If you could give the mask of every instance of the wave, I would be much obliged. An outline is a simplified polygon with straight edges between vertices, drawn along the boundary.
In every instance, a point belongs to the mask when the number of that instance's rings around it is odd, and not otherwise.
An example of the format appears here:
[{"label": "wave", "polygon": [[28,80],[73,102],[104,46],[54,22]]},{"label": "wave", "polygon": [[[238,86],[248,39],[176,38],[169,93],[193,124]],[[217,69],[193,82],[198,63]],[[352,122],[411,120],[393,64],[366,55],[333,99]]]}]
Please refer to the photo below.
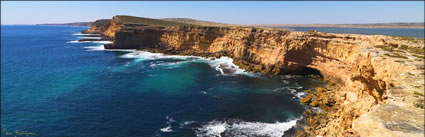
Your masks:
[{"label": "wave", "polygon": [[[217,58],[213,60],[209,58],[201,57],[197,56],[193,56],[171,55],[167,55],[160,53],[154,53],[143,51],[136,51],[120,56],[123,58],[133,58],[138,59],[138,61],[150,60],[163,59],[175,59],[184,60],[176,63],[160,64],[158,65],[178,65],[183,63],[192,62],[203,62],[208,64],[215,69],[221,73],[221,75],[227,76],[232,75],[241,75],[254,76],[254,73],[252,73],[248,72],[243,69],[239,68],[237,65],[233,64],[233,59],[228,57],[223,57]],[[157,66],[155,65],[150,65],[153,66]]]},{"label": "wave", "polygon": [[173,129],[172,131],[171,126],[166,126],[168,127],[161,128],[160,131],[165,132],[173,132]]},{"label": "wave", "polygon": [[190,60],[195,60],[202,59],[202,57],[192,56],[173,55],[167,55],[160,53],[153,53],[145,51],[137,51],[130,53],[120,56],[123,58],[135,58],[148,60],[163,59],[173,59]]},{"label": "wave", "polygon": [[103,37],[79,37],[77,38],[84,39],[101,39]]},{"label": "wave", "polygon": [[293,86],[287,86],[279,88],[276,88],[271,91],[274,91],[275,92],[283,90],[289,91],[290,95],[291,94],[295,96],[292,98],[296,98],[301,99],[306,96],[306,92],[305,94],[304,90],[299,90],[303,88],[303,87],[298,85],[295,83],[297,85]]},{"label": "wave", "polygon": [[187,128],[187,127],[192,125],[196,123],[195,121],[185,121],[181,123],[180,124],[180,128]]},{"label": "wave", "polygon": [[75,33],[71,35],[78,35],[76,36],[83,35],[102,35],[100,34],[85,34],[79,33]]},{"label": "wave", "polygon": [[165,132],[173,132],[171,124],[176,121],[171,117],[170,116],[166,116],[167,122],[166,123],[166,127],[160,129],[160,131]]},{"label": "wave", "polygon": [[218,71],[223,75],[236,75],[234,74],[241,75],[239,74],[253,76],[252,74],[254,74],[248,72],[243,69],[239,68],[240,67],[233,63],[233,59],[228,57],[222,57],[218,58],[208,62],[210,63],[207,63]]},{"label": "wave", "polygon": [[226,136],[235,137],[256,136],[279,137],[283,136],[285,131],[286,131],[295,126],[298,119],[297,119],[286,122],[267,123],[257,122],[250,122],[234,120],[228,121],[212,121],[207,124],[195,129],[196,135],[199,137],[213,137],[211,136],[217,137]]},{"label": "wave", "polygon": [[66,43],[93,43],[106,44],[110,44],[114,42],[110,41],[84,41],[72,40],[74,41],[69,41]]},{"label": "wave", "polygon": [[89,50],[87,51],[115,51],[128,52],[132,52],[136,50],[132,49],[106,49],[105,50],[104,45],[100,45],[96,46],[91,46],[83,47]]}]

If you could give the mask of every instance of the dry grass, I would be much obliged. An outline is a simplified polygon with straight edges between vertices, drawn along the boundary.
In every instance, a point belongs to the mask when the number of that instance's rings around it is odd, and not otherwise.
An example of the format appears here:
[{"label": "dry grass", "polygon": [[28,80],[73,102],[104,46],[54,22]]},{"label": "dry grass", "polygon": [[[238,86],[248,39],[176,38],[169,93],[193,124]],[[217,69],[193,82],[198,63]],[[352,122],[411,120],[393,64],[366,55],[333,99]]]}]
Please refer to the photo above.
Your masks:
[{"label": "dry grass", "polygon": [[147,18],[131,16],[122,15],[118,15],[114,17],[116,17],[121,21],[124,23],[133,24],[139,24],[155,26],[166,26],[164,27],[173,26],[193,26],[192,24],[188,24],[184,23],[170,21],[155,19]]}]

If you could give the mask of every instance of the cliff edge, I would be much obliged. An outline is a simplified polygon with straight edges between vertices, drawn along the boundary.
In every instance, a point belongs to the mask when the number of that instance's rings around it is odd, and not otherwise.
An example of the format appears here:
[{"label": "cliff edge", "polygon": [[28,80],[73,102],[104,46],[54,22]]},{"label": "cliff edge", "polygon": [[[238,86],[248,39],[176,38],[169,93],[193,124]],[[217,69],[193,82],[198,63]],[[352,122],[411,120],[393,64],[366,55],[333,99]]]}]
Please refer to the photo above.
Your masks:
[{"label": "cliff edge", "polygon": [[291,74],[300,72],[307,68],[318,70],[328,83],[328,87],[310,91],[308,96],[300,101],[315,107],[320,107],[321,111],[314,112],[306,111],[307,125],[304,129],[297,132],[297,136],[392,136],[396,137],[419,136],[424,136],[424,41],[420,39],[374,35],[340,34],[313,32],[296,32],[272,29],[245,27],[222,27],[204,26],[161,20],[124,16],[115,16],[109,23],[105,20],[95,22],[90,29],[83,31],[85,33],[100,33],[114,40],[113,44],[106,44],[104,48],[113,49],[137,49],[170,54],[193,55],[209,57],[227,56],[233,58],[235,64],[249,71],[273,75]]}]

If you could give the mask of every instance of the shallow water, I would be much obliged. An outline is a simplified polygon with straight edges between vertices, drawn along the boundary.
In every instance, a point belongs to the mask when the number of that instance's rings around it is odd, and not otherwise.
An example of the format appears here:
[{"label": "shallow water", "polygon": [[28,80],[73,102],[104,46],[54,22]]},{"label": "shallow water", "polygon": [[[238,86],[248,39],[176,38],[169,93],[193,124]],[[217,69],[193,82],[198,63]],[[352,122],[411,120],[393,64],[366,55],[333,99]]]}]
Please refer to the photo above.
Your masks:
[{"label": "shallow water", "polygon": [[356,34],[375,35],[381,35],[396,36],[413,37],[424,38],[425,33],[424,29],[401,28],[349,28],[329,27],[286,27],[297,31],[306,31],[315,30],[320,32],[339,33],[352,33]]},{"label": "shallow water", "polygon": [[104,50],[101,44],[109,42],[77,42],[78,38],[85,35],[77,35],[84,27],[37,26],[1,26],[1,67],[1,118],[2,136],[14,136],[14,134],[6,135],[5,130],[12,132],[17,131],[25,131],[33,134],[32,136],[176,136],[280,136],[295,124],[296,120],[300,118],[304,108],[298,101],[304,90],[324,83],[302,76],[282,76],[270,78],[259,74],[248,73],[231,63],[231,59],[225,57],[215,60],[210,60],[205,58],[185,56],[169,56],[157,53],[127,50]]}]

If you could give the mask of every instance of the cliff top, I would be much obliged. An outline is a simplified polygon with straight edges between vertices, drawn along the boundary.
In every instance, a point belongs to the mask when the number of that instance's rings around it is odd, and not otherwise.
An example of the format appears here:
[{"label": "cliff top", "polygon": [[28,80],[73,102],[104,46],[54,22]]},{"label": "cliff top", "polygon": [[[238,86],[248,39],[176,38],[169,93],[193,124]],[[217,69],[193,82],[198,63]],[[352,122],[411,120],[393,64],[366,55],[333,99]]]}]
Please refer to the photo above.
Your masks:
[{"label": "cliff top", "polygon": [[191,26],[192,24],[183,23],[179,22],[169,21],[165,20],[155,19],[140,17],[131,16],[123,15],[118,15],[113,18],[115,18],[120,19],[118,20],[125,24],[140,24],[152,26],[162,26],[166,27],[173,26]]},{"label": "cliff top", "polygon": [[177,22],[189,24],[205,26],[233,26],[233,24],[227,24],[215,22],[199,20],[197,20],[189,18],[162,18],[164,19],[160,19],[163,20]]}]

